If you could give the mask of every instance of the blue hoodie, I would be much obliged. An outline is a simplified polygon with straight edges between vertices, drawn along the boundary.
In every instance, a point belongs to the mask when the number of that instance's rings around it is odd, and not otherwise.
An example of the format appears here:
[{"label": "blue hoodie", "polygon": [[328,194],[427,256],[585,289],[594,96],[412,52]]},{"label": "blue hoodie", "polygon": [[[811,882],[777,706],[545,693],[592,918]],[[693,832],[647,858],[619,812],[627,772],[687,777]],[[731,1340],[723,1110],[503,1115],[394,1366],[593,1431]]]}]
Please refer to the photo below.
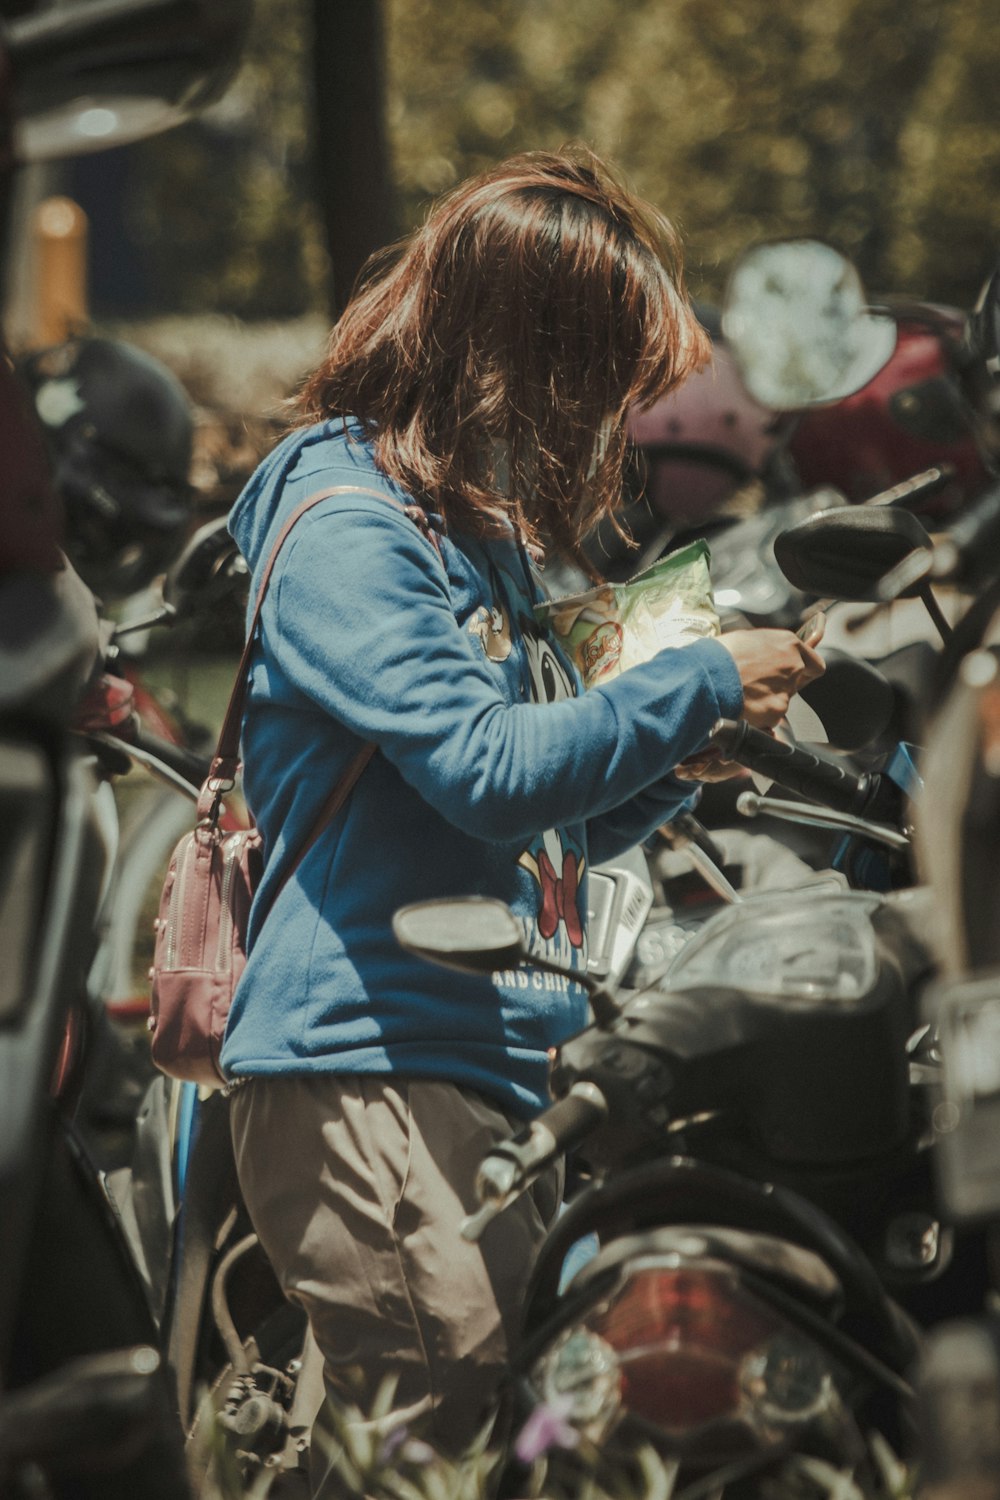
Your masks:
[{"label": "blue hoodie", "polygon": [[[332,497],[301,518],[281,550],[263,606],[243,732],[244,789],[265,844],[265,870],[250,922],[248,962],[235,996],[221,1060],[229,1076],[308,1072],[389,1073],[449,1080],[484,1092],[525,1117],[547,1102],[547,1051],[587,1023],[586,997],[580,985],[526,969],[473,978],[421,962],[399,949],[390,927],[394,910],[415,900],[475,893],[502,898],[516,912],[532,952],[585,968],[586,869],[635,844],[684,805],[692,789],[670,775],[671,767],[704,745],[715,720],[739,715],[743,693],[734,661],[716,640],[665,651],[585,695],[573,667],[534,622],[532,606],[543,594],[516,540],[443,536],[439,553],[397,506],[359,493]],[[293,433],[263,462],[236,503],[229,525],[257,583],[280,527],[300,501],[326,487],[355,484],[408,500],[377,468],[368,444],[337,420]],[[379,746],[345,805],[270,904],[328,793],[363,742]]]}]

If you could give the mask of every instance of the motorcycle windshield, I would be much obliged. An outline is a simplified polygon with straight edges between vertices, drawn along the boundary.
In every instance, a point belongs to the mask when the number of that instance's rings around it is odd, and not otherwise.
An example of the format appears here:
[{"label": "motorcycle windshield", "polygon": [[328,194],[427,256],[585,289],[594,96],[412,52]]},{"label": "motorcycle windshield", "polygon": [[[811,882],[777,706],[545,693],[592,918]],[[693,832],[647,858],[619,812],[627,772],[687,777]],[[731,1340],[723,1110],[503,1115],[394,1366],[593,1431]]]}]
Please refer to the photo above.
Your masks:
[{"label": "motorcycle windshield", "polygon": [[795,892],[767,892],[721,911],[683,948],[659,984],[660,989],[675,990],[706,986],[729,987],[748,993],[811,1002],[852,1003],[872,991],[878,971],[877,949],[871,918],[881,899],[870,893],[814,888]]}]

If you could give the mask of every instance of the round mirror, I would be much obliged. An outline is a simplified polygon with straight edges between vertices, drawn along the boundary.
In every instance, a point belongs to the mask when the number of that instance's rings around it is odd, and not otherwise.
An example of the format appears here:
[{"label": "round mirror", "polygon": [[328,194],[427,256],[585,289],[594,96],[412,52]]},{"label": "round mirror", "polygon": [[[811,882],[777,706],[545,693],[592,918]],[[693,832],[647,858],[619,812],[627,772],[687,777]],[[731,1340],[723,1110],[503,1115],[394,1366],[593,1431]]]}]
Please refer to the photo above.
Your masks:
[{"label": "round mirror", "polygon": [[866,385],[888,361],[896,345],[897,329],[892,317],[868,309],[862,286],[853,264],[832,247],[818,240],[798,239],[759,245],[742,256],[732,272],[724,302],[721,326],[747,390],[762,404],[781,411],[839,400]]},{"label": "round mirror", "polygon": [[202,607],[217,601],[247,579],[247,568],[223,517],[206,523],[194,533],[164,578],[162,592],[164,601],[177,615],[195,606]]},{"label": "round mirror", "polygon": [[420,957],[464,972],[487,974],[497,969],[517,967],[526,955],[521,928],[514,915],[504,902],[491,898],[471,896],[417,903],[398,909],[393,918],[393,931],[402,948]]}]

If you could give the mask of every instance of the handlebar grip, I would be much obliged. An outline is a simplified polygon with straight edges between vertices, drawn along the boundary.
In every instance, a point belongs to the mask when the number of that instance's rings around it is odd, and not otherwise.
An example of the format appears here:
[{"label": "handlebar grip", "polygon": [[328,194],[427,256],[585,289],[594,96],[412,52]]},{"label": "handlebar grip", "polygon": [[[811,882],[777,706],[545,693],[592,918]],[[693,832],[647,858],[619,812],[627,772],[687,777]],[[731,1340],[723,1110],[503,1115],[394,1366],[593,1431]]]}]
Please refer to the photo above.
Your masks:
[{"label": "handlebar grip", "polygon": [[871,789],[871,779],[868,775],[857,776],[841,765],[798,747],[786,744],[742,721],[719,720],[712,733],[712,739],[727,759],[735,761],[808,799],[843,812],[858,813],[863,809]]},{"label": "handlebar grip", "polygon": [[480,1202],[508,1197],[527,1187],[544,1170],[566,1152],[586,1138],[607,1116],[608,1106],[603,1094],[592,1082],[582,1081],[574,1084],[569,1093],[542,1112],[524,1129],[508,1140],[498,1143],[483,1160],[477,1183]]}]

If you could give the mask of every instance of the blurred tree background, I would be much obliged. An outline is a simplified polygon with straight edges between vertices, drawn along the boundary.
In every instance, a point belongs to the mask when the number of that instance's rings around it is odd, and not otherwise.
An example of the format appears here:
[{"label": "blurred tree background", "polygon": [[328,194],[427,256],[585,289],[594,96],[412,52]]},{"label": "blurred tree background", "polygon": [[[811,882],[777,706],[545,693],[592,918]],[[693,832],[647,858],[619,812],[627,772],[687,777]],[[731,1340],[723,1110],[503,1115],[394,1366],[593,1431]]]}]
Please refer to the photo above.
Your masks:
[{"label": "blurred tree background", "polygon": [[343,296],[364,253],[416,223],[430,197],[475,169],[518,150],[584,141],[613,160],[630,181],[679,223],[685,238],[691,287],[702,298],[717,298],[738,250],[761,237],[810,232],[828,238],[855,258],[868,287],[968,305],[1000,249],[1000,42],[989,0],[646,0],[258,0],[253,36],[242,74],[225,100],[197,124],[124,151],[115,170],[100,156],[68,166],[66,185],[92,216],[95,314],[224,312],[251,319],[291,317],[327,309]]}]

